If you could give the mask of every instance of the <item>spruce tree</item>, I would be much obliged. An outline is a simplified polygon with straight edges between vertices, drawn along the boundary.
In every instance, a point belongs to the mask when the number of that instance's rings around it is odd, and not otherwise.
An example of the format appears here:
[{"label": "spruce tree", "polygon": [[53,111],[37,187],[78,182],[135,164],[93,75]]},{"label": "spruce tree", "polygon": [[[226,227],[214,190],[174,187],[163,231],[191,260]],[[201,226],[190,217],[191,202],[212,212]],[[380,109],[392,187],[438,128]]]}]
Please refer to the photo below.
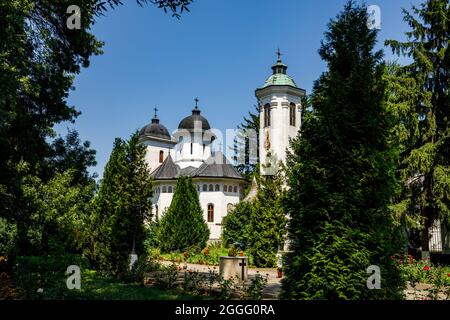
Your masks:
[{"label": "spruce tree", "polygon": [[[312,111],[306,115],[300,135],[291,142],[292,151],[288,155],[288,190],[285,205],[290,219],[288,228],[290,244],[290,251],[284,259],[285,278],[283,282],[283,297],[291,299],[369,299],[399,297],[402,285],[399,270],[390,264],[390,256],[397,252],[399,243],[397,233],[392,222],[392,214],[389,210],[390,198],[395,188],[395,152],[388,142],[391,122],[386,111],[385,100],[385,84],[382,78],[383,73],[382,52],[374,52],[377,32],[367,28],[368,15],[364,6],[357,6],[350,0],[336,19],[330,22],[319,52],[329,68],[315,83],[311,101]],[[368,276],[367,268],[375,264],[381,269],[381,290],[368,290],[367,285]]]},{"label": "spruce tree", "polygon": [[203,212],[201,208],[197,191],[192,183],[192,179],[188,177],[179,177],[176,186],[172,201],[167,211],[161,219],[159,229],[159,243],[162,251],[166,252],[190,250],[198,251],[204,248],[209,237],[210,232],[203,216]]},{"label": "spruce tree", "polygon": [[259,180],[259,189],[255,200],[253,204],[249,221],[250,229],[250,249],[254,264],[258,267],[274,267],[276,263],[276,254],[278,250],[283,248],[284,242],[284,237],[286,233],[286,216],[282,204],[284,193],[282,183],[282,176],[279,174],[272,176],[262,176]]},{"label": "spruce tree", "polygon": [[223,224],[222,239],[225,246],[229,246],[235,243],[242,243],[247,247],[251,242],[251,223],[250,219],[252,212],[253,204],[249,202],[243,201],[235,206],[223,219]]},{"label": "spruce tree", "polygon": [[[394,109],[398,118],[398,139],[402,144],[399,174],[401,178],[403,187],[402,193],[397,202],[396,209],[399,216],[411,226],[421,230],[421,245],[423,257],[428,258],[429,248],[429,229],[434,221],[447,222],[450,216],[450,71],[450,53],[448,47],[450,35],[450,5],[448,0],[429,0],[417,7],[413,7],[413,13],[404,10],[404,19],[412,29],[406,33],[408,38],[406,42],[391,40],[386,42],[396,54],[406,56],[412,59],[411,63],[403,67],[397,73],[391,73]],[[401,89],[402,85],[408,88],[406,93]]]},{"label": "spruce tree", "polygon": [[93,218],[92,259],[97,262],[100,268],[104,273],[120,277],[126,272],[130,253],[134,252],[138,255],[144,254],[144,243],[146,232],[144,225],[144,220],[150,218],[152,190],[152,180],[149,169],[145,161],[145,147],[139,143],[139,136],[136,132],[127,143],[116,138],[113,151],[106,167],[96,200],[96,213]]}]

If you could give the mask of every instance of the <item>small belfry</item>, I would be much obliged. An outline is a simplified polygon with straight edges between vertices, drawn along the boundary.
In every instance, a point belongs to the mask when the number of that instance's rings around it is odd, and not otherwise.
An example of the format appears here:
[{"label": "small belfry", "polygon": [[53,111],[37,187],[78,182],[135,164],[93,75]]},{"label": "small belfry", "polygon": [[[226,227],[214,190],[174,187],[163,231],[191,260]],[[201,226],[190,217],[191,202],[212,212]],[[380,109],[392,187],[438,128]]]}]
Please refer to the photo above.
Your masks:
[{"label": "small belfry", "polygon": [[286,151],[289,147],[289,139],[296,137],[301,126],[302,112],[302,106],[301,101],[305,94],[305,90],[298,87],[295,82],[287,73],[287,65],[282,62],[280,49],[277,50],[277,61],[272,67],[272,74],[265,82],[262,88],[258,88],[255,92],[260,111],[260,144],[259,148],[260,152],[260,171],[262,175],[275,175],[278,169],[279,161],[286,162]]}]

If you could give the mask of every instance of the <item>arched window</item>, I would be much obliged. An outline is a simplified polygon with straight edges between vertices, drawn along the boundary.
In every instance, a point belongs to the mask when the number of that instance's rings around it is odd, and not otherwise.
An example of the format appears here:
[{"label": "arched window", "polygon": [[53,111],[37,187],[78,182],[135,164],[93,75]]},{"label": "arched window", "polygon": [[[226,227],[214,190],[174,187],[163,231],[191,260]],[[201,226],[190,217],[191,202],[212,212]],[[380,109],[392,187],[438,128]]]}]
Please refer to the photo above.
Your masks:
[{"label": "arched window", "polygon": [[217,183],[215,186],[215,191],[220,191],[220,187]]},{"label": "arched window", "polygon": [[214,187],[211,183],[209,186],[209,191],[214,191]]},{"label": "arched window", "polygon": [[164,186],[162,188],[162,193],[167,193],[167,188],[168,187]]},{"label": "arched window", "polygon": [[227,192],[227,185],[224,185],[223,187],[223,191],[226,192]]},{"label": "arched window", "polygon": [[202,189],[205,193],[207,190],[207,185],[205,184],[204,183]]},{"label": "arched window", "polygon": [[269,127],[271,124],[271,115],[270,104],[266,104],[264,107],[264,127]]},{"label": "arched window", "polygon": [[155,206],[155,216],[156,220],[159,220],[159,208],[157,204]]},{"label": "arched window", "polygon": [[200,192],[200,185],[197,185],[197,191]]},{"label": "arched window", "polygon": [[237,193],[237,186],[234,186],[233,191],[235,193]]},{"label": "arched window", "polygon": [[168,193],[172,193],[172,186],[168,186]]},{"label": "arched window", "polygon": [[234,205],[230,203],[228,203],[227,206],[227,213],[229,213],[234,209]]},{"label": "arched window", "polygon": [[207,209],[207,220],[209,223],[213,223],[214,221],[214,205],[212,204],[208,204]]},{"label": "arched window", "polygon": [[228,192],[230,192],[231,194],[232,190],[232,186],[230,186],[232,185],[228,186]]},{"label": "arched window", "polygon": [[291,126],[296,126],[296,107],[294,103],[290,103],[289,110],[290,119],[289,121]]},{"label": "arched window", "polygon": [[159,163],[162,163],[164,159],[164,154],[163,150],[160,150],[159,155]]},{"label": "arched window", "polygon": [[192,156],[193,152],[193,143],[191,143],[190,146],[190,153]]}]

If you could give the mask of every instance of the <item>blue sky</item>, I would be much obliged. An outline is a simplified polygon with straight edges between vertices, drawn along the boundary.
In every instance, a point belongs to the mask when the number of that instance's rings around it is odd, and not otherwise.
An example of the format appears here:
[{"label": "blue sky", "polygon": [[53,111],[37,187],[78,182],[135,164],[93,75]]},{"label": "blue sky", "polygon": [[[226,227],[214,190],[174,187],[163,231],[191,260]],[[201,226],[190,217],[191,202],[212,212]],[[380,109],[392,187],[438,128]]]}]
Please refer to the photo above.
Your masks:
[{"label": "blue sky", "polygon": [[[262,85],[271,72],[270,67],[276,60],[276,51],[279,46],[283,54],[283,61],[289,66],[288,71],[298,85],[310,93],[313,83],[326,68],[317,52],[327,24],[344,7],[345,0],[196,0],[179,21],[152,5],[141,8],[132,0],[126,0],[126,5],[110,11],[103,17],[98,18],[92,30],[97,38],[105,42],[104,54],[93,58],[90,67],[82,70],[75,80],[75,90],[70,93],[69,102],[82,112],[74,125],[66,123],[56,126],[57,131],[64,135],[69,127],[76,129],[83,140],[89,140],[97,151],[98,165],[90,170],[101,175],[110,154],[115,137],[128,138],[136,129],[140,129],[152,119],[154,106],[158,106],[161,122],[171,131],[175,129],[182,118],[191,114],[195,96],[200,99],[199,106],[212,127],[222,130],[235,128],[255,103],[254,90]],[[380,49],[385,39],[403,39],[406,28],[400,8],[409,8],[419,0],[376,0],[368,3],[378,5],[381,9]],[[395,59],[387,48],[386,59]]]}]

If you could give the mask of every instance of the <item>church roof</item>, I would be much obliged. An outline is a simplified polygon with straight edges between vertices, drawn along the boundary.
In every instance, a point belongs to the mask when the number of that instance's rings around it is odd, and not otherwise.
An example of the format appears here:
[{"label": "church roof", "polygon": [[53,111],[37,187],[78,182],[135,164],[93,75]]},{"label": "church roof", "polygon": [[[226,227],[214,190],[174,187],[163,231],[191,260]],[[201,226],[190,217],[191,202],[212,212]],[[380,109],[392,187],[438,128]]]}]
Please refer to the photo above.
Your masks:
[{"label": "church roof", "polygon": [[291,86],[297,88],[299,88],[298,87],[295,82],[287,73],[287,65],[283,63],[281,59],[281,54],[279,50],[278,53],[278,59],[277,61],[272,67],[273,74],[270,76],[268,78],[265,82],[263,86],[263,88],[265,88],[271,86]]},{"label": "church roof", "polygon": [[217,178],[244,179],[228,161],[222,152],[218,152],[213,156],[209,157],[199,168],[189,167],[181,169],[177,164],[175,164],[170,154],[161,165],[156,170],[151,173],[155,180],[172,180],[177,178],[180,176],[186,176],[196,178]]},{"label": "church roof", "polygon": [[189,116],[181,120],[179,124],[178,129],[183,129],[191,131],[195,128],[202,129],[203,131],[210,130],[211,128],[209,123],[207,119],[200,115],[201,111],[200,110],[196,105],[195,107],[192,111],[192,115]]},{"label": "church roof", "polygon": [[155,137],[164,139],[171,140],[171,136],[170,136],[169,132],[165,126],[159,123],[159,118],[155,115],[150,124],[146,125],[145,127],[141,129],[140,134],[141,137]]},{"label": "church roof", "polygon": [[228,161],[221,151],[219,151],[213,156],[209,158],[199,167],[195,173],[196,177],[225,177],[239,179],[243,178],[236,170]]}]

